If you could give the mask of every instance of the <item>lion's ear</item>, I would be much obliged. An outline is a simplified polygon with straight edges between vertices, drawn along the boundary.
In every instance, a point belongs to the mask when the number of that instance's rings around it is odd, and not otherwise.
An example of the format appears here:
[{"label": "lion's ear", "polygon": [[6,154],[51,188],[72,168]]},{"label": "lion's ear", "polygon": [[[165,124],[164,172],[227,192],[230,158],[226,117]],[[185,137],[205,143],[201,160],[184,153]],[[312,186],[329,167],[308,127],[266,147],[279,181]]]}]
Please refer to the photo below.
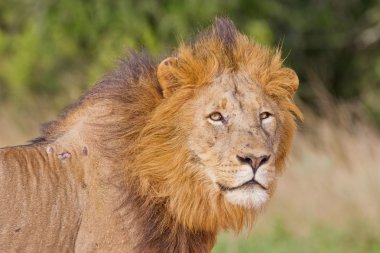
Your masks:
[{"label": "lion's ear", "polygon": [[163,96],[166,98],[170,96],[179,86],[178,82],[173,73],[173,72],[177,66],[177,58],[175,57],[169,57],[165,59],[158,65],[157,73],[157,77],[163,92]]},{"label": "lion's ear", "polygon": [[285,87],[291,97],[292,97],[297,90],[299,86],[299,80],[297,75],[295,71],[289,68],[283,68],[281,71],[284,79],[286,80],[285,83],[286,87]]}]

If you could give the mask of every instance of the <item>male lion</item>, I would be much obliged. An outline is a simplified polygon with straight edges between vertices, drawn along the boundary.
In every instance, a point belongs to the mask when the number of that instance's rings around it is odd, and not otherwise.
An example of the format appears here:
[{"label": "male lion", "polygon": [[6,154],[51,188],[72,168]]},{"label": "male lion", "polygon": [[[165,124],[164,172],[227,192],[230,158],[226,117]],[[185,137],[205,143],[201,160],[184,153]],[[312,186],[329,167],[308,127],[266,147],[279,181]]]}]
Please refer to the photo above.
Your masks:
[{"label": "male lion", "polygon": [[44,125],[41,136],[29,145],[0,149],[0,252],[211,252],[218,231],[229,229],[239,231],[246,225],[251,226],[255,217],[272,195],[277,175],[282,171],[296,126],[294,118],[303,116],[291,99],[298,87],[298,78],[293,70],[283,67],[280,53],[259,45],[237,31],[229,19],[217,19],[211,29],[199,35],[194,42],[181,45],[174,54],[157,65],[145,54],[132,54],[115,72],[108,76],[56,120]]}]

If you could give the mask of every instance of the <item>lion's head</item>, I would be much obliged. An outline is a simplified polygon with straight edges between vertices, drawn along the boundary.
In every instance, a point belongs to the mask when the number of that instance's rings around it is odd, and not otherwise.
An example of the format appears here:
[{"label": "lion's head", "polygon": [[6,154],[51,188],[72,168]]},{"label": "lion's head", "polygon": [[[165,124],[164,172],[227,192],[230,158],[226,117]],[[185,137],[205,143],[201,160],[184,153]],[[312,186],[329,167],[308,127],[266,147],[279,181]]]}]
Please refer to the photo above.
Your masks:
[{"label": "lion's head", "polygon": [[238,32],[230,20],[218,19],[210,31],[202,34],[192,44],[182,44],[174,55],[162,61],[157,68],[157,78],[164,97],[152,112],[138,138],[133,160],[136,169],[133,173],[140,183],[142,192],[156,200],[165,198],[165,203],[176,220],[190,228],[212,230],[231,228],[239,231],[245,224],[251,225],[255,215],[269,199],[273,192],[277,176],[284,166],[284,162],[290,148],[292,137],[296,127],[295,116],[302,117],[301,113],[293,102],[293,96],[298,87],[298,78],[294,71],[283,66],[279,50],[271,50],[260,45]]},{"label": "lion's head", "polygon": [[280,141],[280,130],[277,125],[281,125],[279,121],[279,108],[262,90],[256,82],[243,73],[225,73],[214,79],[211,85],[205,87],[189,105],[194,116],[193,127],[188,141],[189,149],[198,167],[204,171],[215,188],[223,194],[227,201],[233,204],[248,208],[259,208],[267,201],[272,190],[276,173],[275,161]]}]

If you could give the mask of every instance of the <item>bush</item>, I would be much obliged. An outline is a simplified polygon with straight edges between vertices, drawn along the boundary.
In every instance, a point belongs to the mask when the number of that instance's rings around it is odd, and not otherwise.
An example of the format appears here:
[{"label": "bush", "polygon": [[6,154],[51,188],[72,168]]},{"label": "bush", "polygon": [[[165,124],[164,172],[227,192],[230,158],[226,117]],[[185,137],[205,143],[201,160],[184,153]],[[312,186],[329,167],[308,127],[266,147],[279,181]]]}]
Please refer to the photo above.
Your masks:
[{"label": "bush", "polygon": [[0,98],[15,101],[31,96],[44,97],[48,96],[60,106],[98,80],[128,48],[143,48],[157,56],[173,50],[179,39],[188,39],[201,28],[210,24],[215,16],[219,15],[231,17],[240,29],[262,43],[273,46],[282,45],[284,53],[287,57],[287,64],[295,68],[301,79],[301,87],[300,98],[318,111],[321,99],[325,99],[318,91],[323,90],[342,101],[359,101],[359,105],[380,122],[380,106],[377,98],[380,94],[380,10],[375,0],[333,1],[317,1],[289,0],[280,2],[275,0],[261,1],[240,0],[236,1],[209,1],[193,0],[180,2],[173,0],[147,0],[143,1],[131,0],[110,1],[102,0],[87,1],[79,0],[50,1],[46,0],[34,1],[24,0],[0,2],[0,94]]}]

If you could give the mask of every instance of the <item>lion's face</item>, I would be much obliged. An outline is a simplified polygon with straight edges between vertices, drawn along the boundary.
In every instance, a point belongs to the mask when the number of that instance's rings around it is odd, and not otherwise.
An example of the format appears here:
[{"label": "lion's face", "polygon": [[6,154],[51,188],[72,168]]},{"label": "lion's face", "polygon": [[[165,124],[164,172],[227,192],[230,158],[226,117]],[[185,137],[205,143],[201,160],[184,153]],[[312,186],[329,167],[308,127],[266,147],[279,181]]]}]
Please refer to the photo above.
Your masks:
[{"label": "lion's face", "polygon": [[193,159],[201,169],[212,184],[214,189],[224,195],[227,201],[233,204],[248,208],[260,208],[268,200],[273,189],[276,176],[275,159],[280,140],[279,135],[281,131],[279,122],[281,116],[276,104],[263,91],[260,86],[247,75],[236,73],[234,74],[224,74],[215,79],[210,85],[201,88],[189,105],[190,109],[193,113],[193,125],[188,139],[190,152]]}]

